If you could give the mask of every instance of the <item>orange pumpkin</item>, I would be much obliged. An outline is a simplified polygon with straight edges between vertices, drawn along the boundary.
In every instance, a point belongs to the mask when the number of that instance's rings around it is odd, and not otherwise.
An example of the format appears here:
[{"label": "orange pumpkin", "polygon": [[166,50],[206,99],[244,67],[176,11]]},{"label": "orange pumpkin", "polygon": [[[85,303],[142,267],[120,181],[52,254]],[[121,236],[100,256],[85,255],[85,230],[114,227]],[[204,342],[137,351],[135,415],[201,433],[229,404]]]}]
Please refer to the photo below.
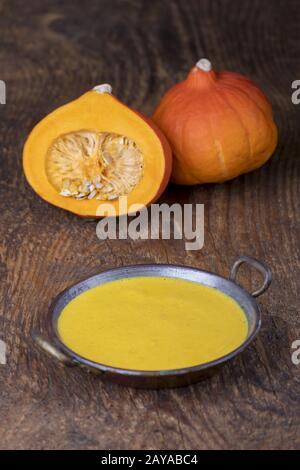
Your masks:
[{"label": "orange pumpkin", "polygon": [[154,113],[153,120],[162,130],[171,144],[174,156],[172,178],[175,183],[189,185],[214,182],[223,182],[260,167],[270,158],[277,144],[278,135],[270,103],[260,89],[246,77],[239,74],[226,71],[222,72],[214,72],[208,59],[201,59],[190,72],[185,80],[175,85],[165,94]]},{"label": "orange pumpkin", "polygon": [[[148,206],[160,197],[168,182],[171,174],[172,156],[169,145],[162,133],[152,121],[123,104],[112,95],[111,85],[102,84],[73,101],[55,110],[34,127],[25,144],[23,158],[24,172],[29,183],[41,198],[52,204],[83,217],[101,217],[109,202],[117,215],[123,215],[134,205]],[[122,196],[127,196],[127,206],[119,203]]]}]

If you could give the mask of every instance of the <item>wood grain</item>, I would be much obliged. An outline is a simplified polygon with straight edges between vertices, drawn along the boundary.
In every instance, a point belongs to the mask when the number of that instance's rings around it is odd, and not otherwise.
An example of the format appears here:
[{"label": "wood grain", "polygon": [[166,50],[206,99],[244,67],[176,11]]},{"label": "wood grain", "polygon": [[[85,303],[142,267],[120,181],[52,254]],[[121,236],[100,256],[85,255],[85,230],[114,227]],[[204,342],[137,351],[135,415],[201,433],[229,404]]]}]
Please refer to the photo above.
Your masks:
[{"label": "wood grain", "polygon": [[[299,229],[299,193],[300,153],[299,126],[300,108],[291,103],[291,81],[300,78],[299,3],[295,0],[204,0],[142,1],[138,0],[42,1],[0,0],[0,78],[7,83],[7,104],[0,107],[1,188],[0,261],[1,282],[0,337],[8,343],[8,364],[0,367],[0,447],[12,449],[192,449],[295,449],[300,447],[300,368],[291,363],[291,342],[300,338],[299,280],[300,276]],[[98,83],[110,82],[121,100],[149,115],[162,94],[170,85],[183,78],[190,67],[202,56],[209,57],[216,67],[239,71],[255,79],[267,93],[273,104],[280,131],[280,142],[275,155],[262,169],[225,184],[186,188],[169,187],[160,201],[204,203],[206,216],[204,249],[187,253],[181,241],[116,241],[100,242],[96,237],[94,225],[44,203],[26,184],[22,171],[21,156],[24,140],[35,123],[56,107],[71,100]],[[246,352],[211,380],[183,389],[155,391],[138,391],[104,383],[80,370],[66,370],[35,349],[29,334],[36,329],[45,331],[47,310],[52,298],[70,284],[106,268],[128,264],[157,262],[180,263],[211,270],[226,276],[235,257],[242,253],[265,260],[275,273],[272,288],[262,297],[263,327],[260,336]],[[249,287],[258,282],[254,273],[242,272],[241,281]]]}]

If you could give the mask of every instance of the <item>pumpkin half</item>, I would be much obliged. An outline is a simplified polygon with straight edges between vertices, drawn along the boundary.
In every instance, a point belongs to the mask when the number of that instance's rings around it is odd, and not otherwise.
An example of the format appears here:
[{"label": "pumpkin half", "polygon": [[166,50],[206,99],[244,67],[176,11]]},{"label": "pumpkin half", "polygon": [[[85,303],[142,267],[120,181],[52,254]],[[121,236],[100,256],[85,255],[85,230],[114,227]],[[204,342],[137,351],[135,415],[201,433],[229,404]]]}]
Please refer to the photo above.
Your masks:
[{"label": "pumpkin half", "polygon": [[[29,183],[38,195],[49,203],[84,217],[99,217],[103,215],[100,207],[111,203],[115,215],[122,215],[129,210],[131,205],[146,206],[155,201],[162,193],[170,178],[172,157],[170,148],[165,138],[151,121],[123,104],[112,96],[110,85],[105,84],[96,87],[76,100],[57,109],[35,126],[28,138],[24,147],[23,160],[24,172]],[[118,204],[120,196],[127,196],[127,210],[122,206]]]},{"label": "pumpkin half", "polygon": [[230,72],[215,72],[207,59],[201,59],[190,72],[185,80],[175,85],[165,94],[154,113],[153,120],[161,128],[171,145],[174,157],[173,164],[172,179],[175,183],[187,185],[222,182],[258,168],[270,158],[277,144],[278,137],[271,106],[264,94],[254,83],[244,76]]}]

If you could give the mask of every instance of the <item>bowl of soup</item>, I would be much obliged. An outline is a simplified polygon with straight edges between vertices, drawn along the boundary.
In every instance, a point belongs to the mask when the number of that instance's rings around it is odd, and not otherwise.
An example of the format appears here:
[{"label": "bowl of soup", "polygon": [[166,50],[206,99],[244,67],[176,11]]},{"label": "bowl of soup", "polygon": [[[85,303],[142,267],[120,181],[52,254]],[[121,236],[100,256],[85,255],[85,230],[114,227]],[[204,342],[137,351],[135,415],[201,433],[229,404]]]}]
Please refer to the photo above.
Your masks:
[{"label": "bowl of soup", "polygon": [[[144,388],[176,387],[193,383],[210,376],[221,366],[244,350],[251,342],[259,331],[261,318],[259,306],[255,299],[269,287],[271,280],[271,271],[265,264],[247,256],[241,256],[233,265],[229,280],[216,274],[191,267],[159,264],[129,266],[111,269],[92,276],[66,289],[54,300],[49,313],[50,342],[36,335],[35,339],[39,346],[69,366],[79,366],[100,374],[105,378],[125,385]],[[251,294],[241,287],[236,280],[238,269],[245,262],[257,268],[264,275],[263,284],[259,290]]]}]

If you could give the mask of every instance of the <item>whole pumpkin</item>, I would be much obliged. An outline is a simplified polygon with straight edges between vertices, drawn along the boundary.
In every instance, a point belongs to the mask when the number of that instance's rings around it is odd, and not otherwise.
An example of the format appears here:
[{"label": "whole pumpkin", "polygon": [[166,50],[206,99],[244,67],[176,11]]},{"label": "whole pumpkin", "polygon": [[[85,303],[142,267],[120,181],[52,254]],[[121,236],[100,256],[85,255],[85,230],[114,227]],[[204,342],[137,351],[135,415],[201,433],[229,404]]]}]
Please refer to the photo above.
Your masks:
[{"label": "whole pumpkin", "polygon": [[201,59],[190,72],[185,80],[175,85],[165,94],[154,113],[153,119],[165,134],[171,145],[174,157],[172,179],[177,184],[192,185],[201,183],[222,182],[258,168],[270,158],[277,144],[278,136],[277,128],[273,120],[272,107],[262,91],[249,79],[239,74],[226,71],[216,73],[207,59]]}]

